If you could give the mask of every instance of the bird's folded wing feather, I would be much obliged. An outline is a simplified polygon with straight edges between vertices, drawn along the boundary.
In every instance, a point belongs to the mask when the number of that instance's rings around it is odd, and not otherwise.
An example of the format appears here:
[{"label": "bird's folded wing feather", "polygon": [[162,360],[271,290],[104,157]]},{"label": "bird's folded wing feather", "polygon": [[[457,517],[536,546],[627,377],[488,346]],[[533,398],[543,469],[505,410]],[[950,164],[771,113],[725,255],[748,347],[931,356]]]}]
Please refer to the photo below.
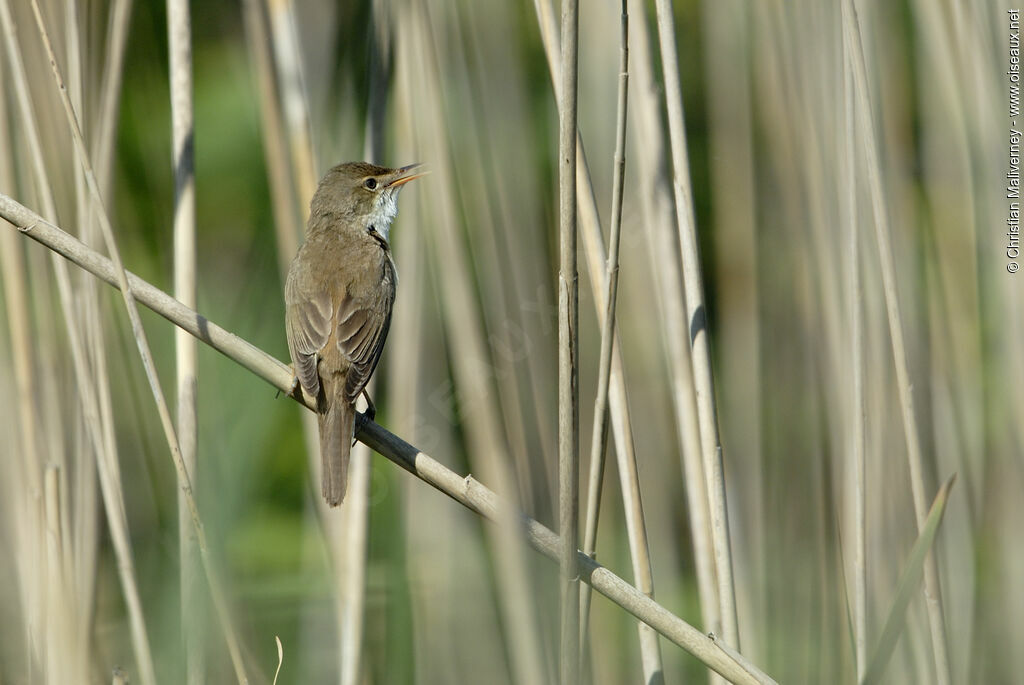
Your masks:
[{"label": "bird's folded wing feather", "polygon": [[309,291],[301,287],[297,279],[290,274],[286,283],[285,298],[287,307],[286,324],[286,333],[290,352],[294,365],[296,375],[302,387],[313,397],[318,397],[320,388],[320,382],[317,372],[318,355],[327,344],[330,335],[332,320],[330,296],[325,292]]},{"label": "bird's folded wing feather", "polygon": [[352,298],[346,297],[339,308],[337,315],[337,341],[338,349],[351,365],[346,379],[345,396],[348,401],[354,402],[365,387],[379,360],[389,328],[395,292],[393,274],[390,267],[386,265],[384,279],[370,303],[359,307]]}]

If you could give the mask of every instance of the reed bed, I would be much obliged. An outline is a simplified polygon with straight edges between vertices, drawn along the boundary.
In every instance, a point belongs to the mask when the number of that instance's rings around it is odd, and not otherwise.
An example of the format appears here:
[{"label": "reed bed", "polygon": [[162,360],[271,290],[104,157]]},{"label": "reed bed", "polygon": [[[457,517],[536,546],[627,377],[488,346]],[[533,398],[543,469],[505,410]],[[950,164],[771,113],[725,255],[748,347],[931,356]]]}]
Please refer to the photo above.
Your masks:
[{"label": "reed bed", "polygon": [[[580,4],[577,34],[558,2],[246,0],[235,4],[145,0],[0,2],[0,436],[0,682],[517,683],[1016,682],[1023,671],[1024,545],[1021,541],[1024,437],[1024,287],[1008,269],[1010,8],[986,2],[609,2]],[[300,240],[315,180],[334,163],[360,157],[391,166],[425,161],[432,173],[404,191],[391,241],[400,277],[394,320],[373,390],[378,418],[360,429],[345,506],[322,506],[310,398],[289,399],[282,278]],[[578,322],[572,318],[578,257]]]}]

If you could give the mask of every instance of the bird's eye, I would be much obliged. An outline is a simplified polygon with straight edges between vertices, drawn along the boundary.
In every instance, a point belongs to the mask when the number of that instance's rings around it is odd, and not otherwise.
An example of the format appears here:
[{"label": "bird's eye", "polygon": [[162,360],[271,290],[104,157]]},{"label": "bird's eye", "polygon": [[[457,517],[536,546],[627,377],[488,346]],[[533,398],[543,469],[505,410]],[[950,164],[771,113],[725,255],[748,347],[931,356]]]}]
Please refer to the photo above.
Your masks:
[{"label": "bird's eye", "polygon": [[369,178],[364,181],[364,187],[370,190],[374,190],[377,186],[377,181],[373,178]]}]

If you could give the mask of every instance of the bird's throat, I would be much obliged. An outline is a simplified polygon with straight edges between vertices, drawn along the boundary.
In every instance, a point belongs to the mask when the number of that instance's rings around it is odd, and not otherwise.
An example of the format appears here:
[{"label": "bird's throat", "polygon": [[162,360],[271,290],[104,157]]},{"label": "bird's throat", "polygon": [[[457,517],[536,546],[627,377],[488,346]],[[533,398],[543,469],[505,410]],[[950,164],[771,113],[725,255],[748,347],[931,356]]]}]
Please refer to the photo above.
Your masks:
[{"label": "bird's throat", "polygon": [[393,192],[385,192],[380,197],[368,218],[367,225],[373,227],[377,233],[383,237],[385,241],[389,241],[389,235],[391,224],[397,213],[397,193]]}]

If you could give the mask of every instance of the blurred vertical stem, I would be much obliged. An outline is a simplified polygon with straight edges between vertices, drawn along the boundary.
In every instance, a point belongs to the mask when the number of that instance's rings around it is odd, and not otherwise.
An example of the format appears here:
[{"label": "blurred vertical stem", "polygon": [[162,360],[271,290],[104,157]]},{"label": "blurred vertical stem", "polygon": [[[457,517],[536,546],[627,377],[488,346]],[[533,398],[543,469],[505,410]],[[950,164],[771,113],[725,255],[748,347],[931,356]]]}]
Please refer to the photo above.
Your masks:
[{"label": "blurred vertical stem", "polygon": [[[340,681],[341,685],[358,685],[362,680],[362,656],[365,627],[365,609],[368,548],[369,505],[371,478],[371,456],[369,448],[364,443],[358,443],[352,447],[348,494],[338,513],[339,523],[343,528],[340,552],[339,577]],[[380,0],[375,0],[371,11],[370,104],[367,110],[363,159],[376,163],[382,160],[384,143],[384,123],[388,73],[386,57],[389,44],[387,9]],[[371,378],[366,390],[373,392],[377,383]]]},{"label": "blurred vertical stem", "polygon": [[[843,58],[843,117],[840,146],[842,160],[840,197],[848,243],[848,263],[851,367],[850,444],[854,473],[852,485],[853,495],[853,624],[857,680],[862,680],[867,666],[867,580],[866,576],[865,439],[864,354],[862,299],[863,295],[860,276],[860,243],[857,223],[856,142],[851,54],[849,45],[844,41],[842,52]],[[848,5],[844,2],[841,6],[842,22],[848,22]]]},{"label": "blurred vertical stem", "polygon": [[[20,475],[16,510],[24,512],[38,512],[38,508],[28,505],[40,499],[42,485],[39,475],[39,465],[45,461],[37,433],[41,429],[37,422],[42,416],[38,407],[34,377],[37,366],[37,349],[33,343],[32,318],[24,252],[19,244],[5,233],[0,239],[0,280],[10,342],[10,349],[16,393],[13,398],[17,408],[18,433],[16,442],[9,436],[8,447],[16,447],[21,458],[14,465]],[[5,41],[9,57],[7,69],[0,73],[0,80],[8,70],[14,78],[19,102],[24,107],[29,104],[23,98],[17,75],[22,65],[13,58],[20,53],[10,30],[8,7],[6,1],[0,3],[0,20],[6,37]],[[0,144],[0,187],[13,190],[16,186],[13,164],[14,150],[7,145],[14,142],[9,135],[3,135]],[[23,588],[22,599],[28,609],[25,614],[30,638],[36,638],[37,621],[32,609],[35,598]],[[6,95],[10,87],[5,79],[2,87],[6,97],[0,97],[0,131],[11,131],[14,117],[8,117]],[[29,569],[37,567],[25,556],[16,554],[23,580],[30,575]],[[31,527],[23,519],[17,527],[19,536],[29,536]],[[23,125],[25,130],[35,131],[32,120]],[[38,142],[38,137],[29,134],[29,143]],[[16,542],[17,547],[22,548],[21,542]]]},{"label": "blurred vertical stem", "polygon": [[[172,161],[174,176],[174,279],[175,297],[188,307],[196,308],[196,244],[194,146],[194,120],[190,18],[188,0],[167,0],[167,11],[172,127]],[[178,506],[182,637],[185,653],[186,681],[189,685],[201,685],[204,681],[204,623],[202,616],[201,589],[198,582],[195,533],[189,522],[188,504],[183,493],[178,491]],[[177,432],[183,464],[194,488],[197,482],[197,341],[179,328],[175,334],[177,395]]]},{"label": "blurred vertical stem", "polygon": [[[132,0],[114,0],[110,6],[105,55],[97,116],[94,120],[92,157],[102,197],[110,197],[110,185],[123,78],[124,56],[131,13]],[[90,630],[96,605],[92,600],[93,592],[85,592],[84,588],[94,588],[97,573],[98,533],[99,526],[95,487],[96,463],[91,460],[89,464],[79,463],[78,470],[85,469],[87,475],[72,494],[75,513],[76,562],[79,567],[78,586],[87,599],[83,600],[79,618],[82,639],[87,641],[85,647],[89,651]],[[107,349],[98,284],[90,279],[82,283],[80,291],[83,300],[84,338],[93,365],[99,415],[103,426],[106,456],[113,469],[119,467],[107,360]],[[90,209],[88,215],[80,220],[83,240],[88,244],[96,244],[98,227]]]},{"label": "blurred vertical stem", "polygon": [[[923,531],[928,515],[929,505],[927,501],[923,459],[915,413],[897,289],[895,263],[889,236],[888,219],[881,179],[881,171],[867,79],[867,71],[861,38],[857,9],[853,0],[844,0],[843,31],[845,42],[850,52],[855,96],[855,118],[863,139],[863,151],[866,157],[866,175],[871,198],[876,240],[881,268],[884,295],[908,456],[912,495],[919,534]],[[948,685],[951,679],[941,587],[934,550],[929,549],[924,566],[924,587],[938,685]]]},{"label": "blurred vertical stem", "polygon": [[[660,84],[655,79],[654,61],[646,21],[636,20],[632,31],[634,130],[636,134],[637,162],[635,166],[644,194],[644,225],[647,230],[650,256],[659,287],[656,294],[664,324],[662,337],[671,374],[671,388],[686,494],[698,595],[705,629],[719,629],[720,618],[707,489],[702,462],[698,415],[686,323],[687,318],[677,234],[675,228],[674,202],[665,171],[668,167],[665,151]],[[634,16],[643,17],[642,0],[634,0]]]},{"label": "blurred vertical stem", "polygon": [[[348,493],[335,516],[327,511],[330,543],[335,561],[334,579],[338,596],[339,664],[341,685],[357,685],[362,682],[362,652],[365,629],[365,601],[368,547],[369,503],[371,476],[371,456],[369,448],[364,443],[358,443],[352,447]],[[372,391],[374,383],[367,386]]]},{"label": "blurred vertical stem", "polygon": [[672,6],[670,0],[656,0],[656,4],[674,177],[673,182],[691,345],[691,351],[705,475],[708,490],[723,636],[726,643],[736,649],[740,649],[723,465],[715,403],[709,334],[697,235],[692,202],[679,71]]},{"label": "blurred vertical stem", "polygon": [[254,67],[259,96],[262,140],[277,241],[278,267],[283,280],[292,259],[297,251],[302,232],[297,218],[300,213],[300,203],[296,197],[290,163],[287,137],[284,133],[283,114],[279,98],[279,90],[271,55],[273,48],[269,37],[268,20],[263,3],[259,0],[243,0],[243,14],[247,45],[249,49],[250,60]]},{"label": "blurred vertical stem", "polygon": [[165,397],[162,391],[149,345],[113,232],[111,223],[100,194],[96,178],[86,150],[81,128],[68,96],[63,76],[37,1],[32,0],[31,4],[41,41],[49,59],[58,96],[62,104],[75,148],[84,173],[106,246],[108,250],[137,345],[176,470],[179,486],[187,501],[192,523],[195,528],[200,554],[210,587],[211,596],[224,630],[228,648],[239,683],[247,683],[239,645],[231,623],[222,587],[209,558],[204,529],[194,499],[188,473],[182,460],[180,447]]},{"label": "blurred vertical stem", "polygon": [[[276,100],[266,113],[264,137],[288,142],[282,151],[277,144],[268,146],[268,159],[274,157],[270,183],[275,190],[275,201],[284,199],[286,183],[294,189],[294,213],[287,216],[288,223],[297,214],[301,219],[290,232],[286,224],[279,225],[277,233],[279,242],[279,264],[283,281],[289,265],[298,247],[308,215],[309,203],[316,189],[317,167],[311,140],[309,109],[305,95],[300,48],[294,25],[294,7],[291,0],[265,0],[267,25],[255,21],[255,9],[249,25],[261,42],[254,49],[269,51],[276,66],[276,94],[280,99],[280,110]],[[311,472],[316,479],[320,479],[320,467],[318,430],[315,416],[303,413],[301,421]],[[341,547],[341,532],[329,516],[330,510],[321,498],[316,497],[314,506],[325,526],[326,535],[336,569]],[[269,79],[260,79],[268,81],[268,85],[261,89],[265,106],[269,104]],[[285,218],[286,210],[282,208],[276,213],[279,218]],[[291,166],[284,160],[291,158]]]},{"label": "blurred vertical stem", "polygon": [[561,47],[561,99],[559,103],[559,132],[560,265],[558,283],[559,377],[559,511],[561,591],[561,656],[560,669],[562,685],[574,685],[579,682],[579,579],[577,562],[579,453],[578,446],[578,300],[576,200],[576,158],[578,35],[578,5],[576,0],[562,0]]},{"label": "blurred vertical stem", "polygon": [[123,66],[127,34],[130,22],[132,0],[115,0],[111,3],[107,39],[107,51],[99,100],[99,111],[93,149],[94,166],[102,196],[108,196],[110,182],[123,75]]},{"label": "blurred vertical stem", "polygon": [[[305,219],[316,184],[316,169],[310,133],[309,113],[302,80],[302,59],[294,27],[293,7],[289,0],[245,0],[244,11],[250,55],[256,66],[260,98],[265,158],[272,197],[278,252],[278,263],[282,283],[303,236]],[[333,511],[317,496],[307,514],[315,511],[321,522],[331,559],[338,646],[337,653],[339,676],[342,683],[357,682],[360,674],[363,628],[367,513],[366,496],[368,492],[369,463],[358,446],[353,451],[350,492],[340,511]],[[301,419],[311,474],[318,479],[320,467],[318,431],[315,414],[303,413]]]},{"label": "blurred vertical stem", "polygon": [[60,466],[51,463],[45,468],[43,505],[45,516],[45,535],[46,571],[48,590],[46,599],[47,627],[47,645],[46,674],[48,683],[62,683],[70,679],[69,664],[75,664],[74,660],[69,660],[63,650],[69,645],[68,631],[73,627],[63,620],[65,607],[69,605],[68,588],[62,570],[64,565],[62,540],[64,536],[61,509],[65,508],[62,503],[60,483]]},{"label": "blurred vertical stem", "polygon": [[[719,277],[714,280],[716,308],[716,389],[724,447],[729,450],[737,477],[730,481],[735,526],[743,527],[742,546],[733,546],[737,604],[746,608],[740,615],[739,630],[743,635],[745,626],[752,628],[743,646],[748,656],[764,653],[766,643],[758,622],[767,612],[768,530],[764,486],[767,470],[763,461],[762,400],[762,349],[760,264],[762,257],[758,244],[759,200],[755,180],[756,169],[754,121],[758,113],[751,94],[753,28],[751,7],[743,0],[712,0],[702,3],[702,37],[706,91],[704,112],[709,119],[710,214],[709,233],[713,236],[711,258]],[[696,439],[692,458],[684,452],[684,458],[700,462],[699,422],[694,398],[682,279],[677,277],[678,290],[672,297],[680,303],[680,336],[670,343],[678,346],[688,378],[686,396],[693,409],[691,426],[687,429]],[[668,199],[669,217],[659,223],[669,241],[678,244],[672,201]],[[705,512],[708,505],[701,466],[700,486]],[[662,174],[662,191],[670,198],[671,192]],[[711,530],[704,528],[704,537],[708,541]],[[677,271],[680,257],[672,260]],[[713,605],[702,600],[702,608]],[[714,564],[710,555],[704,563]]]},{"label": "blurred vertical stem", "polygon": [[[62,528],[69,534],[74,531],[74,550],[67,549],[64,559],[67,565],[65,581],[70,589],[73,577],[78,584],[75,592],[70,590],[67,596],[68,610],[73,611],[76,629],[73,660],[80,659],[90,652],[90,639],[98,540],[98,527],[96,501],[96,465],[87,446],[83,446],[76,455],[58,454],[59,463],[64,465],[60,472],[64,485],[60,511]],[[102,344],[102,325],[95,299],[97,284],[86,278],[76,288],[78,320],[77,325],[87,353],[91,353],[95,371],[92,375],[93,387],[83,393],[102,402],[109,395],[105,373],[105,348]],[[82,95],[84,89],[81,40],[77,0],[66,0],[64,8],[65,35],[69,77],[68,92],[77,115],[82,118],[85,114]],[[75,210],[79,234],[88,239],[93,225],[89,199],[80,163],[76,160],[73,167]],[[78,660],[78,667],[85,668],[87,661]],[[74,506],[74,526],[69,517]],[[111,411],[105,417],[112,424]],[[70,542],[69,535],[64,535],[64,542]],[[109,453],[116,454],[116,447]]]},{"label": "blurred vertical stem", "polygon": [[[584,535],[583,552],[592,558],[596,558],[596,538],[603,482],[608,433],[608,401],[612,346],[615,327],[619,261],[619,251],[625,166],[625,143],[628,83],[628,13],[626,0],[622,0],[621,11],[620,54],[616,119],[616,141],[614,155],[612,210],[606,272],[605,315],[601,333],[598,374],[598,384],[594,407],[589,480]],[[585,653],[588,632],[591,591],[588,587],[581,590],[581,650]]]},{"label": "blurred vertical stem", "polygon": [[309,114],[305,97],[299,48],[294,25],[294,10],[291,0],[266,0],[271,31],[270,36],[278,73],[278,83],[283,104],[284,122],[287,130],[296,190],[301,206],[303,222],[308,210],[308,202],[316,188],[316,164],[311,143]]},{"label": "blurred vertical stem", "polygon": [[364,145],[364,160],[377,164],[383,162],[385,142],[384,132],[391,67],[390,61],[391,41],[388,13],[385,0],[373,0],[371,11],[371,23],[368,97]]},{"label": "blurred vertical stem", "polygon": [[[397,70],[407,75],[401,80],[407,102],[415,103],[416,113],[411,119],[415,146],[431,164],[431,193],[419,191],[426,211],[427,258],[439,274],[437,283],[446,334],[451,343],[451,370],[459,405],[457,423],[465,434],[473,468],[494,484],[510,502],[516,497],[512,462],[501,422],[500,410],[488,376],[480,374],[482,364],[491,364],[485,325],[479,314],[468,250],[459,231],[457,187],[444,114],[444,87],[439,66],[443,56],[430,25],[432,5],[414,3],[394,8],[391,17],[396,26]],[[488,532],[488,543],[494,556],[498,600],[509,648],[509,658],[514,682],[540,683],[546,681],[536,605],[523,599],[535,596],[526,549],[518,533],[518,520],[504,509],[495,530]]]}]

